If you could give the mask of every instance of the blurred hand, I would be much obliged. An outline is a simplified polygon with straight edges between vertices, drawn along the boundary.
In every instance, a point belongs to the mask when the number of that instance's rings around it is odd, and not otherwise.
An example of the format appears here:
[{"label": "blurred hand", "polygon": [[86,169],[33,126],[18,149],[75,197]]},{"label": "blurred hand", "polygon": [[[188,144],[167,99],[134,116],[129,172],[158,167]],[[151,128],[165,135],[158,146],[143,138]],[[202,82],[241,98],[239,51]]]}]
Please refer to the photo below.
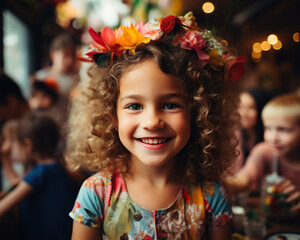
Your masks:
[{"label": "blurred hand", "polygon": [[300,213],[300,189],[288,179],[286,179],[276,185],[283,190],[281,191],[289,196],[288,197],[286,200],[287,202],[292,204],[291,212],[292,211],[299,211]]}]

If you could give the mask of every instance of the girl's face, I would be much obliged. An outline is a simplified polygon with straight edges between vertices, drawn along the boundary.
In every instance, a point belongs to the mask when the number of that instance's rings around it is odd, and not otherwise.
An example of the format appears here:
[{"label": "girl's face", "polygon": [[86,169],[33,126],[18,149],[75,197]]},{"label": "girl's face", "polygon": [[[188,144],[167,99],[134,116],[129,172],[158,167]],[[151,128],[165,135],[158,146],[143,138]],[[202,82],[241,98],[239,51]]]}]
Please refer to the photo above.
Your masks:
[{"label": "girl's face", "polygon": [[300,147],[300,126],[296,122],[296,121],[292,119],[279,116],[268,116],[263,120],[265,128],[264,137],[266,142],[271,146],[273,153],[279,156],[284,157],[289,156],[295,154],[299,155]]},{"label": "girl's face", "polygon": [[161,166],[165,164],[184,148],[188,141],[191,133],[190,124],[190,110],[182,89],[175,78],[162,72],[157,64],[152,60],[147,60],[133,67],[134,69],[123,74],[120,80],[120,92],[117,101],[117,117],[118,119],[117,128],[121,142],[131,154],[133,161],[139,161],[148,166]]},{"label": "girl's face", "polygon": [[257,111],[255,99],[249,94],[245,92],[242,92],[240,96],[240,100],[239,111],[241,124],[243,129],[249,129],[254,128],[257,122],[257,117],[258,113]]}]

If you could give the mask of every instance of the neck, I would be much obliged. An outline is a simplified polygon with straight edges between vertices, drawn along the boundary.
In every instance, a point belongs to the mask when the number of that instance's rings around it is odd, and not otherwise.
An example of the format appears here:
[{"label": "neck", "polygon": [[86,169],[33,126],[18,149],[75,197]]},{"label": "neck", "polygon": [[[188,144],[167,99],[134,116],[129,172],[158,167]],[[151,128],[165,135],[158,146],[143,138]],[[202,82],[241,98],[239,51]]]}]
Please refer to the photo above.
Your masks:
[{"label": "neck", "polygon": [[142,164],[138,161],[131,160],[130,168],[129,173],[127,179],[129,180],[143,182],[144,184],[148,184],[154,187],[156,187],[160,188],[168,184],[176,182],[177,183],[179,182],[177,177],[175,176],[178,176],[176,169],[176,164],[174,164],[175,160],[171,161],[165,165],[156,167],[146,166]]},{"label": "neck", "polygon": [[71,71],[67,71],[63,69],[60,65],[52,65],[51,70],[52,73],[56,75],[66,75],[71,73]]}]

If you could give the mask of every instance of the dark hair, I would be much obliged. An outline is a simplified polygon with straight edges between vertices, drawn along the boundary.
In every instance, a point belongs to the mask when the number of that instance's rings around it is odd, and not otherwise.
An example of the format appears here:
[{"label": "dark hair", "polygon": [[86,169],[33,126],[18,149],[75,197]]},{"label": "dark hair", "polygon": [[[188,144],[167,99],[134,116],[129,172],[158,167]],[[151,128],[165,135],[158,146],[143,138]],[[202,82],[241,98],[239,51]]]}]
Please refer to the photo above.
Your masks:
[{"label": "dark hair", "polygon": [[18,99],[23,102],[26,102],[26,100],[18,84],[2,71],[0,71],[0,104],[3,105],[7,104],[7,97],[12,95],[16,97]]},{"label": "dark hair", "polygon": [[52,102],[55,103],[57,101],[58,97],[58,93],[53,87],[49,86],[46,82],[38,80],[35,80],[32,85],[32,89],[33,93],[36,91],[41,91],[52,99]]},{"label": "dark hair", "polygon": [[59,128],[55,121],[49,117],[40,115],[32,114],[32,113],[22,117],[19,121],[17,135],[18,140],[21,142],[26,138],[28,138],[32,141],[33,147],[33,152],[37,153],[41,157],[45,158],[50,157],[54,157],[56,154],[57,147],[60,137]]},{"label": "dark hair", "polygon": [[67,159],[73,167],[84,167],[94,171],[120,171],[124,173],[128,171],[129,151],[121,144],[115,127],[116,117],[116,104],[119,91],[119,81],[123,73],[146,60],[151,59],[157,63],[162,71],[175,77],[184,90],[185,96],[190,104],[191,114],[191,136],[188,143],[181,153],[185,161],[180,161],[181,179],[186,182],[197,182],[210,179],[219,180],[237,155],[235,149],[237,142],[233,132],[233,126],[235,122],[234,116],[237,98],[232,92],[237,91],[233,84],[224,84],[224,71],[215,71],[210,68],[200,68],[196,53],[183,49],[179,46],[175,46],[168,42],[153,42],[136,47],[135,54],[125,54],[110,65],[100,68],[95,65],[91,68],[90,74],[91,78],[87,85],[83,87],[73,103],[69,124],[70,132],[68,140],[68,150]]}]

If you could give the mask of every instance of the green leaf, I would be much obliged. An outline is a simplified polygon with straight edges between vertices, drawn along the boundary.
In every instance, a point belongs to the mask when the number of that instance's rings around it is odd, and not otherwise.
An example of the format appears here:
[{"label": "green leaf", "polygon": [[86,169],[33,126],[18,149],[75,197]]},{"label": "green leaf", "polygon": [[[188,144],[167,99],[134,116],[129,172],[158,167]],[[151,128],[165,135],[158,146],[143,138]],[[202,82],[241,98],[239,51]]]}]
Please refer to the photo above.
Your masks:
[{"label": "green leaf", "polygon": [[109,60],[110,62],[111,55],[111,51],[110,51],[106,53],[98,53],[93,55],[93,58],[98,66],[99,68],[107,66],[108,62]]}]

